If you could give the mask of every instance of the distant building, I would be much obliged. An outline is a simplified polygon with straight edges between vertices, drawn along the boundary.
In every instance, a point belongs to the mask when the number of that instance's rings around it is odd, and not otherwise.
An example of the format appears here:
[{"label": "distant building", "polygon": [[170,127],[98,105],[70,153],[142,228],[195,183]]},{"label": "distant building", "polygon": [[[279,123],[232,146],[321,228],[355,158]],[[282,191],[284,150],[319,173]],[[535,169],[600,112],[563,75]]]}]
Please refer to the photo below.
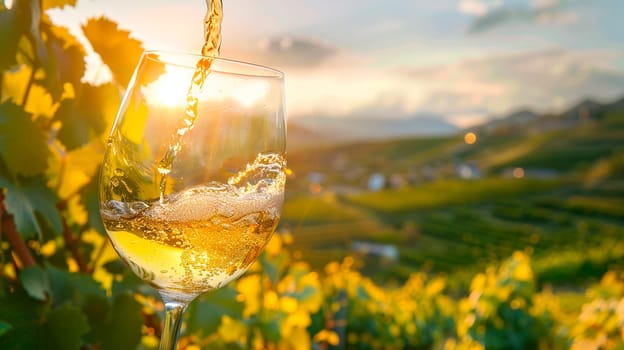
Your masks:
[{"label": "distant building", "polygon": [[407,182],[405,178],[402,174],[396,173],[395,173],[390,176],[389,181],[389,185],[393,188],[401,188],[407,186]]},{"label": "distant building", "polygon": [[378,191],[386,187],[386,176],[380,173],[375,173],[370,176],[368,180],[367,187],[369,191]]},{"label": "distant building", "polygon": [[354,241],[351,245],[351,249],[359,253],[379,256],[395,261],[399,259],[399,253],[398,249],[395,245],[374,243],[368,242],[358,241]]},{"label": "distant building", "polygon": [[480,170],[476,164],[468,163],[461,163],[455,166],[456,174],[457,176],[463,179],[477,179],[481,178],[482,175]]}]

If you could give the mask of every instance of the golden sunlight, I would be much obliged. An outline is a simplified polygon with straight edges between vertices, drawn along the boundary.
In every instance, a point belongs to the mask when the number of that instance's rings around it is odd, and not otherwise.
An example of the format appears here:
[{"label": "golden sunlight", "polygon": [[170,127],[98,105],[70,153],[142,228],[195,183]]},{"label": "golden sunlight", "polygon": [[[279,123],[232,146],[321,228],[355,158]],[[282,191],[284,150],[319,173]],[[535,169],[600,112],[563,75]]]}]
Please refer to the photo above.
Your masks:
[{"label": "golden sunlight", "polygon": [[251,81],[247,80],[243,81],[218,74],[208,75],[208,78],[205,82],[204,90],[200,96],[201,100],[215,100],[230,99],[235,101],[244,107],[250,107],[262,100],[269,94],[270,86],[266,81]]},{"label": "golden sunlight", "polygon": [[167,107],[184,106],[191,80],[191,77],[183,70],[179,72],[168,69],[167,72],[162,75],[154,82],[145,87],[143,91],[150,103]]}]

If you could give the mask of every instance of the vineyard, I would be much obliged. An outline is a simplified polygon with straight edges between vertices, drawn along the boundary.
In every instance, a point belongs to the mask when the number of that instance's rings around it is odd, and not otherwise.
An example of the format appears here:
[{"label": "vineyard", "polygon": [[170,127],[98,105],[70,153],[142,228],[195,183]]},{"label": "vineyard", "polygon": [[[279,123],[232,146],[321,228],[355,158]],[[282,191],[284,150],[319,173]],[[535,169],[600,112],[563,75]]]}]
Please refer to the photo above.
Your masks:
[{"label": "vineyard", "polygon": [[[624,349],[624,109],[621,104],[590,108],[591,122],[585,120],[568,129],[527,132],[538,125],[481,132],[477,143],[467,146],[461,136],[387,141],[313,148],[289,155],[288,189],[281,225],[257,263],[234,283],[200,297],[187,308],[178,349],[517,349]],[[90,18],[81,26],[86,43],[52,22],[45,12],[49,9],[75,5],[75,1],[14,1],[9,9],[0,1],[0,314],[0,349],[157,349],[162,330],[163,306],[157,293],[122,264],[108,242],[98,214],[97,179],[109,129],[134,66],[144,47],[109,18]],[[85,70],[85,52],[94,50],[111,72],[112,80],[97,86],[81,80]],[[388,174],[413,173],[416,181],[374,191],[366,190],[366,174],[382,170]],[[462,179],[454,174],[457,163],[480,164],[480,178]],[[323,182],[310,184],[308,174],[323,171]],[[396,255],[374,255],[369,247],[387,248]],[[527,176],[507,176],[507,169],[526,169]],[[547,176],[530,176],[530,169],[548,169]],[[570,113],[548,119],[569,118]]]}]

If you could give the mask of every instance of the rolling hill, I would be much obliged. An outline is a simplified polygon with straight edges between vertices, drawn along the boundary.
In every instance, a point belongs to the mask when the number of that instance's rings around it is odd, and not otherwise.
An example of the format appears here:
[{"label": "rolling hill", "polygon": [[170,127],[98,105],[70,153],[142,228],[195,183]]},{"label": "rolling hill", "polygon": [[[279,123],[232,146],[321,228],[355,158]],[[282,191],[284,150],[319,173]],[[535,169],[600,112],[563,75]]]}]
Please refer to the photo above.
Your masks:
[{"label": "rolling hill", "polygon": [[[473,272],[503,259],[516,249],[533,253],[539,282],[567,285],[592,279],[624,260],[624,213],[621,209],[624,205],[624,100],[603,104],[585,101],[558,115],[538,115],[527,110],[470,130],[478,135],[475,144],[464,143],[463,132],[441,137],[413,137],[389,140],[365,141],[336,145],[320,145],[289,154],[289,167],[294,171],[289,180],[282,227],[295,235],[295,248],[301,251],[304,258],[321,267],[326,262],[347,254],[359,256],[368,274],[384,280],[405,278],[415,271],[421,270],[454,275],[458,288],[465,288],[461,276],[471,276]],[[376,257],[356,249],[358,241],[397,247],[398,260]],[[376,192],[367,189],[368,180],[375,174],[386,178],[385,186]],[[458,169],[465,164],[476,170],[476,175],[466,179]]]}]

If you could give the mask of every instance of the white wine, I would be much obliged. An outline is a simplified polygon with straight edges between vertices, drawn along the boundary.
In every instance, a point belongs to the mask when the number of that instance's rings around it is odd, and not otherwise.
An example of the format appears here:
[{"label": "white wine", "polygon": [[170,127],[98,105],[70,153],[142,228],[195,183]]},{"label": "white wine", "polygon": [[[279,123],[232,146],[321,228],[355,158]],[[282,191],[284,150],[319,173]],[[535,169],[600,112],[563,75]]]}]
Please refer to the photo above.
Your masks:
[{"label": "white wine", "polygon": [[[242,274],[257,258],[275,230],[279,220],[283,198],[284,181],[283,162],[279,162],[281,156],[274,154],[261,154],[247,168],[231,178],[228,184],[214,183],[193,187],[169,196],[168,201],[164,204],[157,200],[152,203],[109,201],[102,213],[103,222],[114,247],[124,262],[141,278],[163,292],[171,294],[178,298],[193,297],[204,292],[220,287]],[[254,181],[256,176],[262,176],[262,180]]]},{"label": "white wine", "polygon": [[204,21],[204,43],[201,50],[202,58],[199,59],[188,89],[184,113],[180,120],[180,123],[175,133],[172,134],[168,148],[158,164],[157,170],[161,177],[160,184],[160,201],[164,203],[167,175],[171,172],[174,160],[182,146],[181,142],[184,135],[193,128],[195,121],[198,116],[199,95],[210,72],[213,57],[218,57],[220,53],[221,33],[221,24],[223,15],[222,4],[222,0],[205,0],[208,8]]}]

